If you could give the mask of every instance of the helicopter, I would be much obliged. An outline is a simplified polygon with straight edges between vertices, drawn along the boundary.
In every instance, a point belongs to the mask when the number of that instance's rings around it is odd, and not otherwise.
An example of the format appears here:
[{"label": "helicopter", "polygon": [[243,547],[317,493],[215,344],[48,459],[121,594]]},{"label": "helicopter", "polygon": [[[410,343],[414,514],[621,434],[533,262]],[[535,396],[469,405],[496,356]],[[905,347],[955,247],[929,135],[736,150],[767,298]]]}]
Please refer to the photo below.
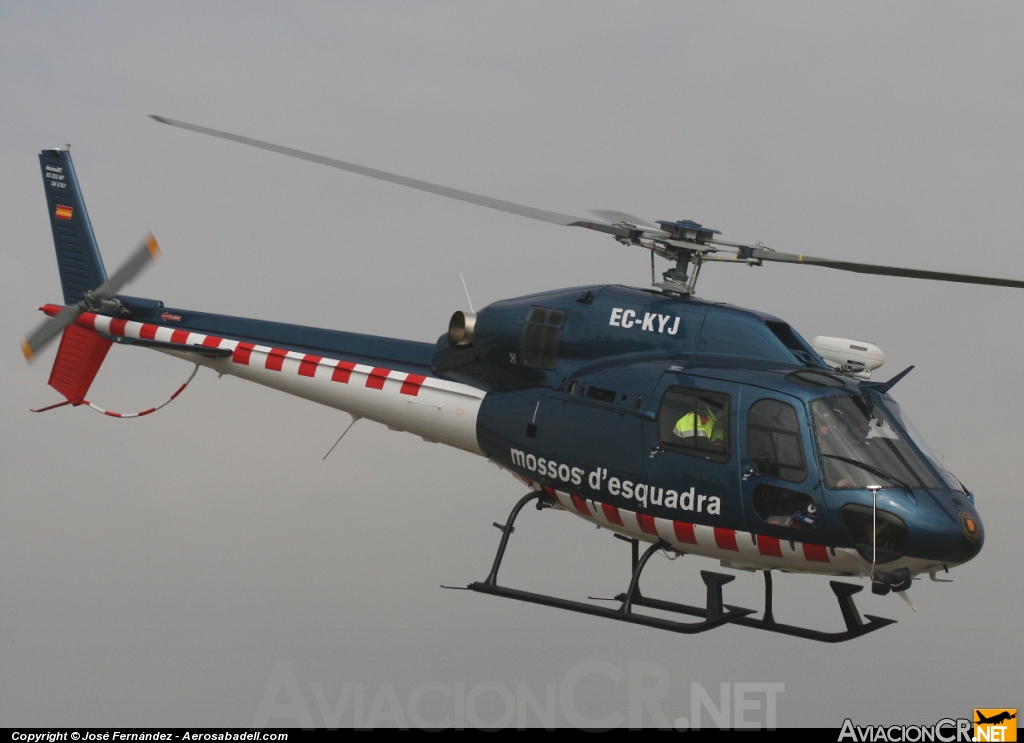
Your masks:
[{"label": "helicopter", "polygon": [[[704,263],[724,262],[752,266],[775,262],[889,276],[1022,288],[1024,281],[857,263],[776,251],[764,245],[724,241],[718,231],[691,220],[650,222],[608,209],[586,219],[512,203],[155,115],[160,123],[560,226],[584,227],[651,253],[652,288],[601,285],[573,287],[495,302],[475,312],[456,311],[436,343],[420,342],[172,308],[159,301],[120,293],[160,254],[158,242],[149,234],[116,272],[107,277],[68,148],[39,153],[64,302],[40,306],[48,318],[26,336],[21,349],[29,362],[60,335],[49,383],[65,400],[32,412],[86,405],[112,417],[148,416],[178,397],[188,381],[162,405],[129,415],[105,410],[88,401],[88,391],[112,344],[153,349],[195,365],[228,374],[344,411],[356,422],[363,418],[489,459],[529,488],[500,525],[500,544],[487,578],[458,588],[684,634],[734,625],[823,642],[845,642],[895,622],[859,612],[853,600],[863,584],[830,581],[846,629],[833,632],[777,622],[773,615],[773,571],[867,579],[874,594],[903,596],[921,575],[934,579],[980,554],[985,533],[972,492],[948,471],[889,392],[913,367],[881,382],[872,378],[885,356],[874,343],[822,336],[809,342],[777,316],[697,298],[696,285]],[[629,586],[612,599],[574,600],[512,588],[497,579],[518,515],[531,502],[539,510],[565,510],[631,544]],[[764,574],[762,613],[724,602],[724,586],[737,576],[701,569],[706,591],[702,605],[652,598],[640,590],[640,577],[653,554],[711,557],[727,568]],[[674,264],[656,281],[655,256]]]}]

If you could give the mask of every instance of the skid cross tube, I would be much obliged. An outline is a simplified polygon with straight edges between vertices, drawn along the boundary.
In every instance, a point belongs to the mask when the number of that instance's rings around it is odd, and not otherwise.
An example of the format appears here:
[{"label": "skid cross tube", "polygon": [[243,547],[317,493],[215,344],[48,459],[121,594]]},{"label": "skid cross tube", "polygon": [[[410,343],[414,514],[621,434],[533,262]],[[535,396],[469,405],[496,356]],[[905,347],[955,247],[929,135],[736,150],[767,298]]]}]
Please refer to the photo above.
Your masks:
[{"label": "skid cross tube", "polygon": [[[772,611],[772,582],[770,571],[765,571],[765,611],[761,618],[744,616],[733,619],[732,623],[743,626],[822,642],[835,643],[847,641],[874,631],[895,622],[895,620],[864,614],[868,621],[864,622],[855,606],[853,595],[863,590],[862,586],[830,580],[831,588],[839,603],[842,616],[847,628],[844,632],[826,632],[775,622]],[[708,611],[702,608],[638,596],[633,599],[634,605],[693,616],[710,618]],[[710,607],[712,586],[709,582],[708,586]],[[626,596],[621,594],[615,599],[623,600]],[[702,571],[702,575],[707,583],[706,571]],[[724,576],[731,580],[733,576]],[[721,590],[720,584],[716,590]]]},{"label": "skid cross tube", "polygon": [[532,500],[540,499],[537,504],[538,510],[548,506],[541,491],[525,495],[515,506],[502,528],[502,536],[492,568],[485,582],[473,582],[466,587],[470,590],[572,611],[685,634],[692,634],[706,631],[752,614],[753,610],[722,605],[721,585],[733,579],[732,576],[701,571],[708,588],[708,607],[703,612],[704,621],[685,623],[669,619],[633,613],[633,605],[642,605],[646,599],[640,594],[639,585],[640,575],[652,555],[669,545],[660,541],[650,546],[640,558],[638,540],[632,540],[633,571],[628,592],[616,598],[623,603],[616,609],[501,586],[497,584],[497,577],[515,521],[523,507]]}]

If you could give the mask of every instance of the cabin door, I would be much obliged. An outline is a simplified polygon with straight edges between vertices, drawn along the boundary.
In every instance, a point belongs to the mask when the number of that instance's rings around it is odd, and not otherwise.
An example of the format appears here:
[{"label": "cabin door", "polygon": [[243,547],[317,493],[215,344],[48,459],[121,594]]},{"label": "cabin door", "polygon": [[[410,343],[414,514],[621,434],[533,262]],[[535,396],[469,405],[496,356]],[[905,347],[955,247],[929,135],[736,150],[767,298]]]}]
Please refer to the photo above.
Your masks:
[{"label": "cabin door", "polygon": [[740,385],[671,371],[663,375],[648,410],[649,417],[644,422],[644,456],[649,484],[667,493],[671,490],[679,495],[675,505],[666,504],[664,494],[662,514],[677,520],[735,529],[742,528],[743,516],[739,495],[736,410],[739,403]]},{"label": "cabin door", "polygon": [[798,399],[748,386],[737,415],[745,432],[739,443],[741,477],[745,518],[751,530],[780,540],[811,544],[832,542],[832,526],[822,499],[818,475],[810,440],[811,431],[803,404]]}]

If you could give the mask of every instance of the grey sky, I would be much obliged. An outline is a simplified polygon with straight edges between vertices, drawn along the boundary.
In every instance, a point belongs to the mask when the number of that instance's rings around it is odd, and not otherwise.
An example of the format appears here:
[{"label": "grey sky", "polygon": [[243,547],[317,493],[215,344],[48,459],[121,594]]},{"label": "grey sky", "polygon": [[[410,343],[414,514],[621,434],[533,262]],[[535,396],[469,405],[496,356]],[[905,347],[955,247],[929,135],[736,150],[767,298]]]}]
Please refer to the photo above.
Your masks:
[{"label": "grey sky", "polygon": [[[1014,3],[627,3],[31,4],[0,2],[0,287],[5,298],[0,353],[0,725],[249,725],[276,662],[289,662],[317,722],[312,683],[335,699],[344,682],[393,683],[400,699],[421,682],[528,684],[538,692],[583,661],[658,662],[668,669],[673,687],[662,703],[671,718],[688,713],[690,683],[781,681],[780,725],[926,722],[1020,701],[1020,617],[1019,460],[1024,446],[1020,291],[869,277],[810,268],[707,266],[700,295],[778,314],[809,338],[821,334],[870,339],[888,355],[881,377],[918,365],[894,392],[950,469],[975,491],[987,533],[986,549],[947,584],[915,583],[916,615],[894,597],[859,599],[862,611],[899,619],[894,627],[835,648],[733,628],[686,638],[440,588],[485,577],[503,519],[523,488],[483,460],[362,421],[325,463],[319,460],[347,423],[345,415],[204,370],[177,403],[146,419],[119,422],[84,409],[28,413],[60,398],[46,383],[53,351],[28,368],[17,349],[20,337],[40,319],[34,307],[61,297],[36,153],[68,141],[108,269],[118,265],[148,228],[160,239],[164,258],[130,290],[176,306],[432,341],[465,303],[460,270],[477,307],[501,298],[580,283],[648,283],[648,255],[593,233],[542,224],[161,126],[145,117],[156,113],[561,213],[611,207],[652,219],[695,219],[735,240],[759,240],[777,249],[867,262],[1024,278],[1019,215],[1024,183],[1024,7]],[[576,597],[620,590],[628,576],[627,547],[566,514],[527,514],[512,541],[508,582]],[[114,348],[89,395],[101,406],[130,412],[159,402],[187,376],[190,367],[159,354]],[[776,581],[778,618],[832,626],[839,619],[825,579],[784,575]],[[651,585],[699,597],[698,568],[716,569],[710,560],[655,564]],[[731,602],[759,607],[760,577],[743,574],[726,591]],[[625,711],[623,687],[595,681],[587,703]]]}]

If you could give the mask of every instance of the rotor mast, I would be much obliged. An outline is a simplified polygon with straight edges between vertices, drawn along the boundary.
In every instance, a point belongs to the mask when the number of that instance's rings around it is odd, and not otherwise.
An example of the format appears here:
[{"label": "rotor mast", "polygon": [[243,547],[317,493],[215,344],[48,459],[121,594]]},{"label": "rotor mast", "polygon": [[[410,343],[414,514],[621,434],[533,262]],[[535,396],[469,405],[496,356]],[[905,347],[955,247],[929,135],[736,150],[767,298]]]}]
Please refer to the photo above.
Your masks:
[{"label": "rotor mast", "polygon": [[693,296],[702,265],[709,253],[718,251],[713,236],[721,233],[691,220],[680,220],[675,222],[657,221],[662,229],[644,229],[623,221],[618,224],[629,231],[628,237],[616,237],[623,245],[639,245],[667,259],[675,261],[675,266],[662,273],[663,282],[652,281],[652,285],[669,295],[682,296]]}]

